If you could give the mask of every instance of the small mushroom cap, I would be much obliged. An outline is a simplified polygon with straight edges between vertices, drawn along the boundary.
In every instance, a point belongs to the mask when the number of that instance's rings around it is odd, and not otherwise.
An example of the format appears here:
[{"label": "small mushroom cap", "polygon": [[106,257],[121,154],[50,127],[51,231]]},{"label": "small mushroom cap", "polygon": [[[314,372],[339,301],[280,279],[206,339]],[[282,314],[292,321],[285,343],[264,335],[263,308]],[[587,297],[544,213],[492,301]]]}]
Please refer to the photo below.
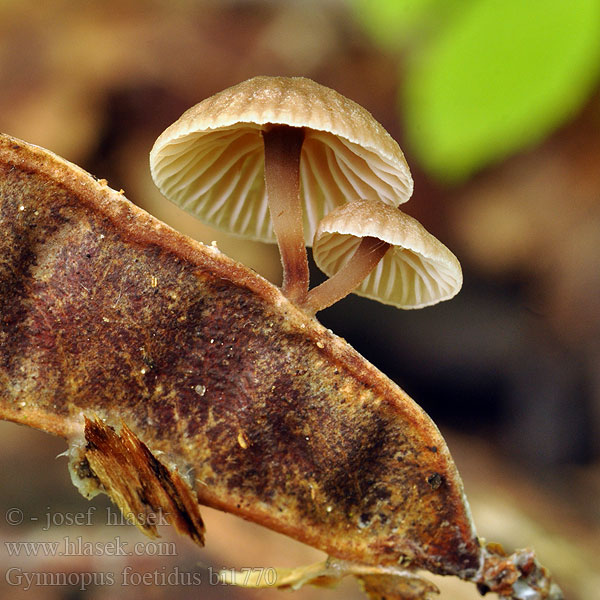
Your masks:
[{"label": "small mushroom cap", "polygon": [[201,102],[187,111],[159,136],[150,154],[151,173],[156,184],[165,196],[207,224],[252,239],[268,242],[276,242],[269,216],[264,179],[264,156],[261,132],[273,124],[304,128],[305,134],[300,163],[300,179],[306,243],[311,244],[318,221],[335,207],[355,199],[374,195],[395,206],[407,200],[412,194],[413,184],[409,169],[400,147],[368,111],[333,90],[307,79],[259,76],[231,87]]},{"label": "small mushroom cap", "polygon": [[363,237],[375,237],[391,245],[383,258],[354,293],[405,309],[421,308],[450,298],[457,294],[462,285],[462,271],[457,258],[416,220],[398,209],[377,200],[359,200],[334,210],[322,220],[315,235],[313,247],[313,257],[319,268],[329,276],[333,275],[349,260]]}]

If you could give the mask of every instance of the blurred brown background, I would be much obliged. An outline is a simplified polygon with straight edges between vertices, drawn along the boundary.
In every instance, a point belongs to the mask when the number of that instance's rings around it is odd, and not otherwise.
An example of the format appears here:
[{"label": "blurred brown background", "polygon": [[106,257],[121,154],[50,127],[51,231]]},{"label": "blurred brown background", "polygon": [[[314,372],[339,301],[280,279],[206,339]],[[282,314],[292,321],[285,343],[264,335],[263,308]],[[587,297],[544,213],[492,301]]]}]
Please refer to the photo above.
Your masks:
[{"label": "blurred brown background", "polygon": [[[320,314],[319,320],[347,340],[416,399],[434,419],[446,437],[462,475],[480,535],[512,547],[533,546],[573,600],[599,598],[600,579],[600,89],[596,88],[572,116],[538,142],[452,185],[430,176],[407,146],[398,98],[408,47],[393,51],[377,45],[349,1],[163,1],[105,0],[41,2],[8,0],[0,1],[0,131],[40,145],[84,167],[160,219],[203,242],[217,241],[220,249],[277,283],[281,274],[276,248],[237,240],[203,226],[163,199],[151,184],[147,155],[156,137],[187,108],[215,92],[257,74],[306,76],[333,88],[369,109],[403,147],[415,180],[415,195],[403,208],[449,246],[463,263],[464,289],[452,302],[424,310],[403,312],[352,296]],[[240,590],[207,585],[80,586],[38,586],[8,581],[4,574],[15,565],[25,571],[121,572],[128,563],[136,573],[181,571],[206,573],[208,566],[293,566],[320,559],[320,553],[228,516],[205,510],[208,546],[201,552],[180,538],[175,556],[150,556],[150,550],[127,562],[107,556],[14,558],[0,546],[0,596],[14,598],[108,598],[116,592],[123,598],[276,598],[285,592]],[[41,528],[46,513],[87,512],[89,505],[70,484],[65,458],[53,458],[65,449],[64,442],[14,424],[0,423],[0,537],[4,540],[61,540],[66,536],[106,542],[118,535],[132,543],[145,540],[131,527],[106,527],[107,502],[99,497],[93,526]],[[348,581],[335,590],[302,589],[295,598],[360,598],[355,583]],[[478,598],[477,592],[466,584],[436,577],[445,599]],[[23,524],[10,526],[4,516],[15,506],[24,512]],[[164,540],[177,540],[167,529]]]}]

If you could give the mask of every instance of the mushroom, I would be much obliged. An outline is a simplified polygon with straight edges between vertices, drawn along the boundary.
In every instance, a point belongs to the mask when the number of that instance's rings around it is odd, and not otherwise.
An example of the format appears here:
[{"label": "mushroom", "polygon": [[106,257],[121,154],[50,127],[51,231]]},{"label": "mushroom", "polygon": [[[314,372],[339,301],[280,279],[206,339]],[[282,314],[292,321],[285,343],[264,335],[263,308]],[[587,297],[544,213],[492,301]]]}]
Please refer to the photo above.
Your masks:
[{"label": "mushroom", "polygon": [[351,292],[405,309],[421,308],[450,298],[457,294],[462,284],[462,272],[458,260],[442,243],[429,233],[418,221],[396,208],[378,200],[359,200],[335,209],[321,221],[315,235],[313,246],[313,256],[316,263],[330,278],[310,291],[303,306],[307,312],[313,314],[331,305]]},{"label": "mushroom", "polygon": [[282,292],[301,306],[306,297],[309,280],[305,245],[311,244],[318,222],[335,207],[362,197],[375,195],[384,202],[396,206],[411,197],[413,184],[409,169],[399,146],[376,120],[365,109],[331,89],[304,78],[269,77],[259,76],[222,91],[191,108],[161,134],[150,153],[151,170],[154,181],[165,196],[209,225],[255,240],[278,243],[283,267]]}]

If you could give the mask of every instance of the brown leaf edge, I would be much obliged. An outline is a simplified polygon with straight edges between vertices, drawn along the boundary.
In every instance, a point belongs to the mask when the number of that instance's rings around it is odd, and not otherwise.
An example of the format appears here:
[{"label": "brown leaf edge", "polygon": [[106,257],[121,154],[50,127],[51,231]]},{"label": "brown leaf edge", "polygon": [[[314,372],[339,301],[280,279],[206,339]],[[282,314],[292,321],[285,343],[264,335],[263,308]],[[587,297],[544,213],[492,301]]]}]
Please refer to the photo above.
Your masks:
[{"label": "brown leaf edge", "polygon": [[200,512],[196,494],[175,469],[169,469],[155,457],[145,444],[122,421],[120,433],[97,417],[93,420],[85,418],[85,444],[71,446],[69,466],[73,482],[84,496],[90,498],[100,493],[106,493],[120,509],[125,517],[150,537],[159,537],[156,525],[163,519],[174,526],[178,532],[191,538],[197,544],[203,547],[205,527]]}]

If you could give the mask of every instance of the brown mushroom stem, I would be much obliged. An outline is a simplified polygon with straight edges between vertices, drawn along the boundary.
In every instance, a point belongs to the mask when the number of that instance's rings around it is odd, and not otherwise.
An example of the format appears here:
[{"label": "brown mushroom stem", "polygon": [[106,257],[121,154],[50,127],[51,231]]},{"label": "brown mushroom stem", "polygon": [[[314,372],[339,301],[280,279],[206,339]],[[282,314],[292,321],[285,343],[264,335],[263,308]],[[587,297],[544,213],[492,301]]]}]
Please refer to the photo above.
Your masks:
[{"label": "brown mushroom stem", "polygon": [[313,315],[317,312],[330,306],[350,293],[363,281],[376,266],[390,247],[390,244],[374,237],[365,237],[361,241],[351,258],[343,265],[341,269],[324,282],[311,290],[308,294],[305,302],[302,307],[307,312]]},{"label": "brown mushroom stem", "polygon": [[304,138],[303,128],[276,125],[263,132],[265,160],[265,184],[271,217],[280,252],[283,269],[282,291],[291,300],[299,304],[304,303],[308,291],[309,275],[307,256],[304,237],[302,207],[300,199],[300,174],[299,170],[301,149]]}]

